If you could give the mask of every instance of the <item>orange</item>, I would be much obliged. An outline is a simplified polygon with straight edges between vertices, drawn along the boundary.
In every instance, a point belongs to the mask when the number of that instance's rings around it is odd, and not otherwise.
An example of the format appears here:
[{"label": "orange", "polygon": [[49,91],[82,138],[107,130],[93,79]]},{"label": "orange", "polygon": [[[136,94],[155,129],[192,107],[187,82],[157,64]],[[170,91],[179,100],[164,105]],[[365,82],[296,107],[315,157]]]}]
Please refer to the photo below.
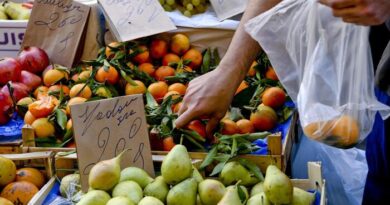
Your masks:
[{"label": "orange", "polygon": [[174,105],[173,109],[172,109],[174,113],[178,113],[179,112],[182,105],[182,102],[177,103],[176,105]]},{"label": "orange", "polygon": [[243,90],[249,87],[248,86],[248,85],[246,81],[242,81],[236,91],[235,94],[236,95],[242,91]]},{"label": "orange", "polygon": [[150,45],[150,54],[152,58],[156,59],[160,59],[167,54],[168,48],[168,43],[166,41],[158,39],[153,39]]},{"label": "orange", "polygon": [[55,132],[55,128],[53,124],[47,119],[49,118],[38,118],[40,119],[36,119],[31,125],[34,130],[35,134],[36,137],[41,138],[46,138],[52,136],[54,136]]},{"label": "orange", "polygon": [[35,115],[32,115],[30,111],[27,111],[24,117],[24,120],[25,124],[32,125],[32,123],[37,119],[33,116]]},{"label": "orange", "polygon": [[92,96],[92,92],[89,86],[84,83],[74,85],[70,90],[70,94],[68,95],[72,98],[77,97],[82,97],[88,99]]},{"label": "orange", "polygon": [[282,89],[278,87],[272,87],[267,89],[266,89],[262,95],[261,100],[262,98],[262,103],[267,106],[269,106],[273,108],[277,108],[283,106],[286,100],[286,94],[283,89]]},{"label": "orange", "polygon": [[134,80],[134,82],[138,85],[132,85],[129,83],[127,83],[125,89],[125,93],[126,95],[143,94],[146,92],[146,88],[143,82],[138,80]]},{"label": "orange", "polygon": [[48,70],[43,76],[43,79],[44,85],[49,87],[50,86],[55,84],[61,80],[64,79],[68,80],[68,73],[64,71],[55,69],[50,69],[52,70]]},{"label": "orange", "polygon": [[240,132],[240,130],[236,123],[233,121],[229,119],[225,119],[221,120],[222,127],[221,132],[224,135],[231,135],[236,134]]},{"label": "orange", "polygon": [[165,137],[163,140],[163,150],[166,151],[171,151],[176,144],[175,143],[173,139],[173,137],[169,136],[170,137]]},{"label": "orange", "polygon": [[91,76],[92,71],[90,70],[87,70],[83,71],[77,75],[77,78],[76,76],[74,80],[72,76],[72,79],[76,82],[84,82],[88,80]]},{"label": "orange", "polygon": [[74,73],[76,74],[72,75],[71,80],[75,81],[73,82],[78,82],[79,80],[79,73]]},{"label": "orange", "polygon": [[22,169],[18,169],[16,173],[16,181],[25,181],[30,182],[35,185],[38,189],[42,188],[45,183],[45,176],[38,170],[34,168],[20,168]]},{"label": "orange", "polygon": [[120,43],[118,42],[112,42],[107,45],[109,46],[106,46],[105,51],[106,58],[110,59],[114,57],[115,55],[115,54],[110,47],[115,48],[119,47],[120,45]]},{"label": "orange", "polygon": [[171,68],[173,67],[167,66],[162,66],[160,67],[156,70],[155,75],[156,80],[162,81],[165,80],[166,77],[173,76],[175,75],[175,69]]},{"label": "orange", "polygon": [[73,97],[75,98],[71,98],[68,102],[67,104],[66,111],[66,112],[69,117],[71,113],[70,110],[71,112],[70,107],[72,105],[79,104],[84,102],[88,100],[86,98],[78,97]]},{"label": "orange", "polygon": [[176,99],[180,97],[180,93],[176,91],[168,91],[164,96],[163,98],[165,99],[169,97],[170,96],[172,96],[172,100]]},{"label": "orange", "polygon": [[321,121],[317,122],[314,122],[309,124],[305,126],[303,130],[306,136],[307,136],[312,139],[319,140],[324,138],[330,135],[330,132],[333,126],[332,121]]},{"label": "orange", "polygon": [[187,87],[184,84],[180,83],[175,83],[173,84],[168,87],[168,91],[175,91],[179,93],[180,95],[184,95],[186,92]]},{"label": "orange", "polygon": [[333,129],[331,131],[331,135],[337,138],[337,145],[343,147],[349,147],[358,143],[360,132],[360,130],[358,122],[352,117],[347,115],[344,115],[339,118],[333,121],[334,125]]},{"label": "orange", "polygon": [[165,55],[162,60],[162,64],[163,66],[167,66],[171,63],[178,63],[180,61],[180,57],[177,55],[173,53],[169,53]]},{"label": "orange", "polygon": [[119,74],[117,70],[114,67],[110,66],[107,70],[103,67],[99,68],[95,75],[96,82],[97,81],[101,83],[104,83],[106,80],[109,84],[114,85],[119,81]]},{"label": "orange", "polygon": [[[133,57],[133,59],[136,63],[140,64],[145,63],[150,61],[149,53],[148,48],[144,45],[142,45],[138,47],[138,49],[140,53]],[[135,51],[131,51],[129,52],[133,52]]]},{"label": "orange", "polygon": [[168,91],[168,86],[165,82],[161,81],[160,81],[158,82],[157,82],[150,84],[147,90],[148,90],[153,97],[157,100],[161,100],[165,95]]},{"label": "orange", "polygon": [[258,62],[257,61],[253,61],[253,62],[250,67],[247,74],[248,76],[253,77],[256,75],[256,69],[255,68],[258,64]]},{"label": "orange", "polygon": [[265,75],[266,78],[269,79],[277,81],[279,80],[274,69],[271,67],[269,67],[266,72]]},{"label": "orange", "polygon": [[183,55],[188,49],[189,51],[190,45],[190,41],[189,39],[186,35],[182,34],[175,34],[171,39],[171,43],[170,47],[172,52],[179,55]]},{"label": "orange", "polygon": [[198,51],[198,50],[191,48],[193,49],[188,50],[182,57],[184,61],[188,60],[192,61],[187,65],[193,69],[197,69],[202,63],[202,57],[203,59],[201,52]]},{"label": "orange", "polygon": [[251,113],[250,118],[250,120],[255,128],[256,129],[259,131],[268,131],[272,129],[276,126],[277,120],[277,115],[276,113],[271,107],[263,105],[259,105],[255,113]]},{"label": "orange", "polygon": [[255,129],[252,122],[250,120],[246,119],[241,119],[236,122],[236,123],[239,129],[239,133],[244,134],[252,133],[256,130]]},{"label": "orange", "polygon": [[96,89],[94,94],[100,97],[106,98],[110,98],[112,95],[110,90],[106,87],[102,86],[103,87],[100,87]]},{"label": "orange", "polygon": [[57,99],[54,98],[56,97],[51,96],[48,96],[44,97],[40,100],[36,101],[28,106],[28,110],[35,118],[39,118],[46,117],[51,114],[54,109],[55,108]]},{"label": "orange", "polygon": [[14,182],[9,184],[5,187],[4,188],[1,193],[0,196],[7,199],[13,203],[14,204],[23,205],[27,205],[28,203],[39,190],[38,189],[35,185],[29,182],[25,181],[17,181],[19,182]]},{"label": "orange", "polygon": [[48,92],[49,88],[45,86],[38,86],[40,87],[36,88],[33,94],[36,99],[38,100],[42,98],[43,97],[48,95]]},{"label": "orange", "polygon": [[186,129],[191,130],[196,132],[201,136],[204,138],[206,138],[206,126],[199,120],[194,120],[190,122],[186,127]]},{"label": "orange", "polygon": [[143,63],[138,66],[139,70],[146,73],[151,76],[154,76],[155,71],[154,66],[150,63]]},{"label": "orange", "polygon": [[59,94],[62,89],[62,91],[64,96],[68,96],[70,92],[70,90],[68,86],[64,85],[53,85],[49,87],[48,91],[51,92],[55,92]]},{"label": "orange", "polygon": [[72,119],[69,119],[66,125],[66,128],[67,130],[71,130],[73,126]]}]

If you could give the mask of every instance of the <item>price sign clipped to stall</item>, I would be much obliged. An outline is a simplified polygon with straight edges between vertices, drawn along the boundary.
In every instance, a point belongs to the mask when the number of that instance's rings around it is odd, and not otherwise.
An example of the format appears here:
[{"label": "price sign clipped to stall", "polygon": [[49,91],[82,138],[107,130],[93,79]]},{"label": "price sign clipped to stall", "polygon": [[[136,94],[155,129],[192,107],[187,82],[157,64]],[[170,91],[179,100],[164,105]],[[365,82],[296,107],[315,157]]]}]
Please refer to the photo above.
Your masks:
[{"label": "price sign clipped to stall", "polygon": [[244,12],[248,3],[248,0],[210,0],[211,3],[216,13],[219,20],[221,20],[221,21],[234,16],[243,12]]},{"label": "price sign clipped to stall", "polygon": [[174,24],[166,14],[158,0],[98,0],[99,3],[114,35],[117,41],[123,42],[168,31],[176,29]]},{"label": "price sign clipped to stall", "polygon": [[90,11],[90,7],[81,3],[71,0],[35,0],[34,4],[27,27],[22,45],[22,48],[29,46],[36,46],[45,50],[48,54],[51,62],[65,66],[71,67],[76,60],[79,46],[83,41],[82,37]]},{"label": "price sign clipped to stall", "polygon": [[145,115],[142,95],[131,95],[117,98],[88,102],[71,106],[71,114],[74,130],[74,134],[76,142],[79,169],[81,177],[81,183],[83,191],[88,191],[88,175],[92,167],[97,163],[101,161],[113,158],[121,153],[122,151],[127,150],[122,157],[121,166],[123,168],[131,166],[139,167],[145,170],[152,176],[154,176],[154,171]]}]

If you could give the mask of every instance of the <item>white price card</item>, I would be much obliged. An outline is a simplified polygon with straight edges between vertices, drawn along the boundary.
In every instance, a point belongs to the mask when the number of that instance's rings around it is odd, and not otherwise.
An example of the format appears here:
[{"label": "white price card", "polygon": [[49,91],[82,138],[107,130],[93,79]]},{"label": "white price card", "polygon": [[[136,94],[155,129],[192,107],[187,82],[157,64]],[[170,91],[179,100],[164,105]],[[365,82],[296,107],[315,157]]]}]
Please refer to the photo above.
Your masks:
[{"label": "white price card", "polygon": [[210,0],[211,3],[216,13],[219,20],[221,20],[221,21],[234,16],[243,12],[244,12],[248,3],[248,0]]},{"label": "white price card", "polygon": [[98,0],[108,21],[113,34],[117,40],[121,42],[133,40],[139,38],[156,34],[176,29],[177,28],[165,12],[158,0]]}]

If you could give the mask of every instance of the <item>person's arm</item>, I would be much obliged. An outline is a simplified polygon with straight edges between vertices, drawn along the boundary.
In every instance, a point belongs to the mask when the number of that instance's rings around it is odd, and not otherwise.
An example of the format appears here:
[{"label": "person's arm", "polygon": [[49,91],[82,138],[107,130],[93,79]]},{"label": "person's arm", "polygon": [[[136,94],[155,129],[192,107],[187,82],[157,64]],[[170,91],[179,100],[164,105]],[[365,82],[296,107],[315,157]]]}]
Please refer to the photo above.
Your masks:
[{"label": "person's arm", "polygon": [[332,8],[334,16],[342,18],[344,22],[351,23],[369,26],[375,25],[379,25],[383,23],[390,18],[390,0],[320,0],[321,3],[328,6]]},{"label": "person's arm", "polygon": [[239,26],[225,55],[216,69],[191,81],[188,88],[179,113],[179,117],[176,121],[176,127],[183,127],[192,120],[202,116],[206,116],[210,119],[206,128],[209,135],[217,125],[228,109],[237,88],[244,78],[251,64],[260,51],[260,45],[246,33],[244,26],[246,22],[259,14],[268,10],[280,2],[282,0],[250,0],[246,10],[242,18]]}]

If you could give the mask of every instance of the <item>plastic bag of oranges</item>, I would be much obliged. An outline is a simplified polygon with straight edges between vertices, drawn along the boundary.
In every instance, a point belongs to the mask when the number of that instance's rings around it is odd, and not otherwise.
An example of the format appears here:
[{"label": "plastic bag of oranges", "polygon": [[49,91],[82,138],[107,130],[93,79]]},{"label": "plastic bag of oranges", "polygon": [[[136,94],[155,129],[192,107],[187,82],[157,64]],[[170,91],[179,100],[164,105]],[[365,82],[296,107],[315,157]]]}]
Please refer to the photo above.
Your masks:
[{"label": "plastic bag of oranges", "polygon": [[369,28],[352,24],[345,23],[339,18],[333,16],[331,9],[323,5],[319,4],[317,0],[285,0],[270,10],[253,19],[246,25],[246,29],[260,44],[268,56],[280,80],[287,91],[297,105],[300,116],[300,121],[306,135],[311,138],[335,147],[346,148],[351,147],[363,140],[371,131],[376,113],[380,112],[383,118],[387,118],[390,114],[390,108],[381,103],[376,99],[374,91],[374,72],[369,43]]}]

